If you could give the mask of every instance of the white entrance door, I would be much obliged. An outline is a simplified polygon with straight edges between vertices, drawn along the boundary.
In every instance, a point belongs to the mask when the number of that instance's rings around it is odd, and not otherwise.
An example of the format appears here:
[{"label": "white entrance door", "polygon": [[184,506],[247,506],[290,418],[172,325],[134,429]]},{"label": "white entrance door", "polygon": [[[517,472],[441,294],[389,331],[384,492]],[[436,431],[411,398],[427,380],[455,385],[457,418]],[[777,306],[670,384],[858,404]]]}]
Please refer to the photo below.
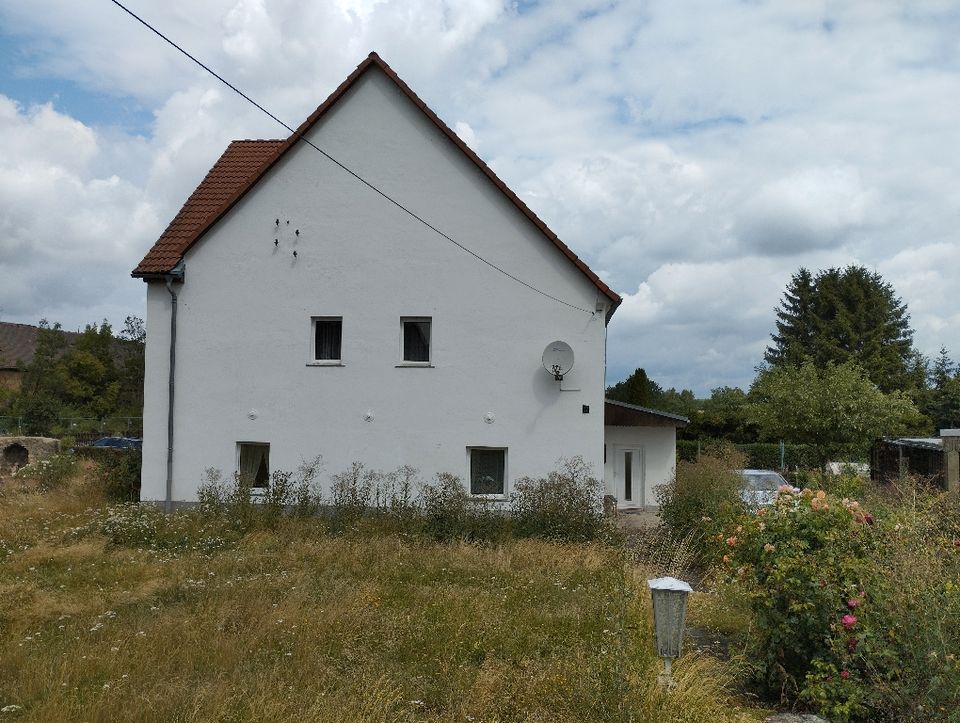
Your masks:
[{"label": "white entrance door", "polygon": [[644,458],[642,447],[615,447],[614,481],[617,500],[620,507],[644,507],[645,501]]}]

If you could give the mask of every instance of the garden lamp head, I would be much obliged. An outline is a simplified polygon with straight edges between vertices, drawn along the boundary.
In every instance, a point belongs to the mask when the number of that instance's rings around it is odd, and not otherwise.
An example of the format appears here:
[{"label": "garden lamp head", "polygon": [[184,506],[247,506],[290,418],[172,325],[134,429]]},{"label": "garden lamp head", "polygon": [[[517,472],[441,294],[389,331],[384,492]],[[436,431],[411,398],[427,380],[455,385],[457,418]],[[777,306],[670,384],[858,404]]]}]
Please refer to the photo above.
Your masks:
[{"label": "garden lamp head", "polygon": [[689,584],[672,577],[664,577],[647,581],[652,595],[657,654],[664,659],[664,672],[659,678],[660,683],[670,687],[674,685],[671,674],[672,660],[680,655],[685,619],[688,595],[692,590]]}]

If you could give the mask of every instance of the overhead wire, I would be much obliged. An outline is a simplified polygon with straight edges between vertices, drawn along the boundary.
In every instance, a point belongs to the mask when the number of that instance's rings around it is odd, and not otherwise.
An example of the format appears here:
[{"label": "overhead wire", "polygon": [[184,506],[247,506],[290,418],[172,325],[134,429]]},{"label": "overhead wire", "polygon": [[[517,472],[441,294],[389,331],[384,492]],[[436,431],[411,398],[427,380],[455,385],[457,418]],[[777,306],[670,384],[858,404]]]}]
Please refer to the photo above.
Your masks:
[{"label": "overhead wire", "polygon": [[295,136],[297,141],[302,141],[361,183],[426,227],[474,258],[526,288],[551,300],[571,308],[592,315],[596,312],[573,304],[536,287],[483,257],[479,254],[458,241],[398,201],[321,148],[237,87],[152,25],[117,0],[110,0],[112,3],[238,95]]}]

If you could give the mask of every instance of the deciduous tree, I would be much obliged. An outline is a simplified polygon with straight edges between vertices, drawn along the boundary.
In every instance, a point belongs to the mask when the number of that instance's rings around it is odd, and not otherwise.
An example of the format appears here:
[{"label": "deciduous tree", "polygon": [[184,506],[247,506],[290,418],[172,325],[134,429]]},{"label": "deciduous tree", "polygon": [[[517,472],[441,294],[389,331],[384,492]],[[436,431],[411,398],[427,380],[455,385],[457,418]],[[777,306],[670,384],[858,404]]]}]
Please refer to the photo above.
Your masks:
[{"label": "deciduous tree", "polygon": [[798,366],[771,367],[760,371],[751,388],[751,415],[758,425],[762,439],[808,444],[814,447],[821,464],[852,454],[863,453],[875,438],[919,430],[925,422],[911,400],[902,392],[883,393],[858,366],[851,362],[840,364],[828,363],[820,369],[809,359]]}]

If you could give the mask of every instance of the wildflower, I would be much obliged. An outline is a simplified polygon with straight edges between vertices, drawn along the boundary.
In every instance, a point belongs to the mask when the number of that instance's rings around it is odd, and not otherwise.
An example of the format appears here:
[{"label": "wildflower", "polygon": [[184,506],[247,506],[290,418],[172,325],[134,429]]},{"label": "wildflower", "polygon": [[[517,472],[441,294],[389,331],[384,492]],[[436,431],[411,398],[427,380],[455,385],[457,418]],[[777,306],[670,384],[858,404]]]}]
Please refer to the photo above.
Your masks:
[{"label": "wildflower", "polygon": [[856,608],[863,602],[859,599],[854,597],[847,600],[847,605],[851,608]]},{"label": "wildflower", "polygon": [[849,671],[845,670],[840,671],[840,677],[845,680],[849,679],[850,675]]},{"label": "wildflower", "polygon": [[22,706],[15,704],[10,704],[0,708],[0,712],[5,713],[10,713],[17,712],[22,710]]},{"label": "wildflower", "polygon": [[730,556],[728,555],[724,555],[722,559],[723,562],[725,563],[729,563],[730,561]]},{"label": "wildflower", "polygon": [[856,616],[850,614],[846,614],[840,619],[845,629],[850,629],[856,624],[857,620]]},{"label": "wildflower", "polygon": [[736,536],[732,536],[726,539],[726,543],[727,545],[732,547],[736,545],[737,541],[737,537]]},{"label": "wildflower", "polygon": [[858,644],[858,639],[855,637],[850,637],[847,641],[847,647],[850,652],[855,652]]},{"label": "wildflower", "polygon": [[787,495],[791,494],[795,491],[792,486],[787,484],[779,485],[777,492],[781,495]]},{"label": "wildflower", "polygon": [[766,543],[763,548],[764,552],[769,553],[771,553],[775,551],[775,547],[774,545],[770,543]]}]

